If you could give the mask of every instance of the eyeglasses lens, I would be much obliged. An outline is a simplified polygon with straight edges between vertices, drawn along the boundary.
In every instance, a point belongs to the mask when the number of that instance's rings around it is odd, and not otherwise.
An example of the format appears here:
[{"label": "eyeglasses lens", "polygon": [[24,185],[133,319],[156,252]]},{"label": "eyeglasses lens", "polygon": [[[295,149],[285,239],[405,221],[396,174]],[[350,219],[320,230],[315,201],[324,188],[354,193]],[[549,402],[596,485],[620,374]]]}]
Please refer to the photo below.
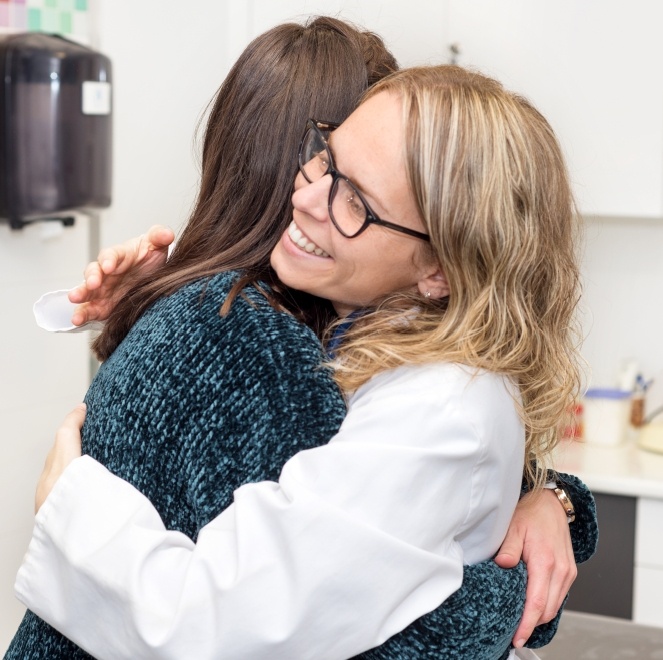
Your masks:
[{"label": "eyeglasses lens", "polygon": [[341,176],[334,183],[334,189],[331,196],[331,214],[336,225],[341,232],[347,237],[352,237],[359,233],[364,225],[367,215],[366,207],[356,191],[349,181]]},{"label": "eyeglasses lens", "polygon": [[[342,175],[335,173],[330,194],[330,214],[333,222],[341,233],[347,237],[353,237],[359,233],[365,224],[368,212],[362,200],[353,185]],[[299,161],[300,170],[309,183],[315,182],[332,171],[332,162],[330,153],[323,136],[316,130],[309,128],[302,142]]]},{"label": "eyeglasses lens", "polygon": [[305,178],[311,183],[316,181],[329,172],[331,162],[328,150],[320,135],[314,129],[309,129],[306,134],[302,143],[300,158],[300,169]]}]

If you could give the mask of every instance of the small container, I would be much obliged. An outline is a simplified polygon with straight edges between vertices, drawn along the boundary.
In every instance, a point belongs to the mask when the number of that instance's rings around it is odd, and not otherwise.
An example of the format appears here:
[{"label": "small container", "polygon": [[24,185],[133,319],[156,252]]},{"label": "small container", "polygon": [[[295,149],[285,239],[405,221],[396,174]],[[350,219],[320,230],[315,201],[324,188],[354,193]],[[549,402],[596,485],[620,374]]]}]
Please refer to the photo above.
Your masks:
[{"label": "small container", "polygon": [[614,446],[621,444],[625,440],[631,408],[631,392],[618,389],[606,388],[595,388],[587,391],[583,403],[583,424],[584,438],[586,442],[599,445]]},{"label": "small container", "polygon": [[583,428],[583,405],[581,402],[577,402],[570,407],[567,423],[562,430],[562,439],[581,441],[584,439]]}]

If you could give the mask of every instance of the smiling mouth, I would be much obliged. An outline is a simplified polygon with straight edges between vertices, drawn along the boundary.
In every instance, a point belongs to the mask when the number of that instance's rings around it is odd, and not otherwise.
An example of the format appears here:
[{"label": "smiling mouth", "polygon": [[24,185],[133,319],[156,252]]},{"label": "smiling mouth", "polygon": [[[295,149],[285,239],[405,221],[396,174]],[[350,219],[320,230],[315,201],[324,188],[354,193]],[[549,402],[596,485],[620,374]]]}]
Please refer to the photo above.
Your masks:
[{"label": "smiling mouth", "polygon": [[306,236],[302,232],[298,227],[294,221],[292,221],[288,229],[288,234],[294,244],[302,251],[322,257],[329,258],[329,254],[328,254],[314,243]]}]

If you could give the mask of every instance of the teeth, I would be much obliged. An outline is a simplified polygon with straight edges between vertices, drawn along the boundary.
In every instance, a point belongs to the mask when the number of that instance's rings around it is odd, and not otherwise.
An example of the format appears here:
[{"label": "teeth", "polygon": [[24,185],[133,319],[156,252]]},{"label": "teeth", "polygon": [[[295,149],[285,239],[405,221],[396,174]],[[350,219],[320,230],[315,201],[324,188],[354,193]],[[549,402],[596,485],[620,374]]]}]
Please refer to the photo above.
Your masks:
[{"label": "teeth", "polygon": [[288,228],[288,233],[293,242],[300,248],[308,253],[314,253],[315,255],[327,258],[329,256],[327,253],[312,242],[305,236],[297,226],[293,220]]}]

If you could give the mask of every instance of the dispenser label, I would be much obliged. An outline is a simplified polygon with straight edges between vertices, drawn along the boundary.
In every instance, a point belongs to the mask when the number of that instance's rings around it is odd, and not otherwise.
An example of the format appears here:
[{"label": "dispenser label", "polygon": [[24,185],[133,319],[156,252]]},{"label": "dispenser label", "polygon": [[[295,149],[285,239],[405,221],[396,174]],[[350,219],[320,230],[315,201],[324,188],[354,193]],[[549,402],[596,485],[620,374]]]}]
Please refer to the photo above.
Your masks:
[{"label": "dispenser label", "polygon": [[84,81],[82,84],[82,113],[88,115],[107,115],[111,113],[111,84],[107,82],[91,81]]}]

